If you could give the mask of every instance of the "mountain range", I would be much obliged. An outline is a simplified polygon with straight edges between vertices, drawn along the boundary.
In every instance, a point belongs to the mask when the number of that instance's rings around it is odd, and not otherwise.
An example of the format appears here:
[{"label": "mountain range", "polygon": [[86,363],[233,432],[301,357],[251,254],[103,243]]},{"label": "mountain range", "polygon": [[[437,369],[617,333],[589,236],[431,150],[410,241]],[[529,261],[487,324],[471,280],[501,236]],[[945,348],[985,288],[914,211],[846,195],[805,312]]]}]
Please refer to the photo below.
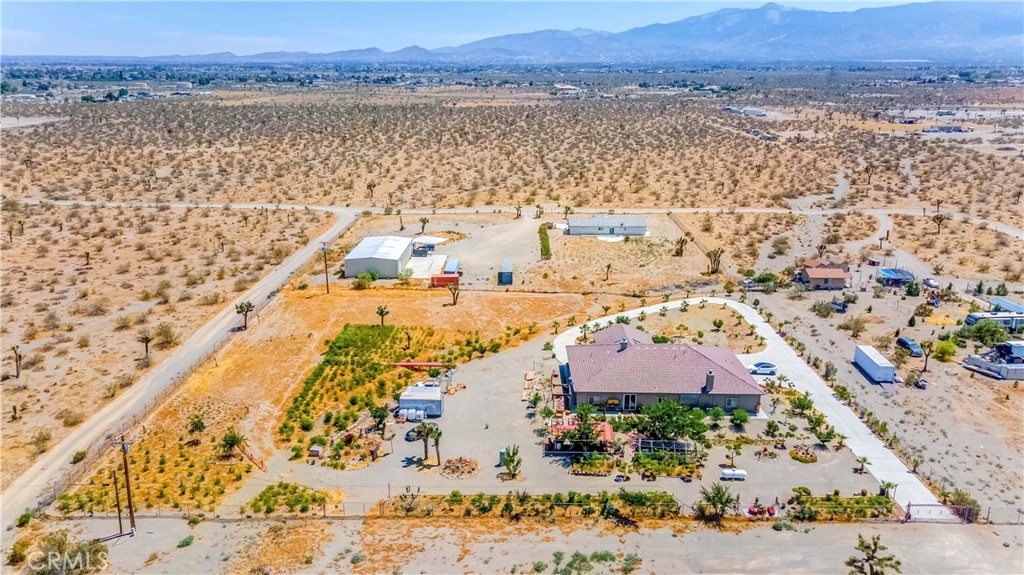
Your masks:
[{"label": "mountain range", "polygon": [[580,63],[631,64],[686,62],[750,62],[901,61],[961,62],[1022,65],[1024,49],[1024,2],[931,2],[837,12],[797,9],[772,3],[753,9],[726,9],[665,24],[653,24],[616,33],[588,30],[547,30],[493,37],[466,44],[429,50],[415,45],[391,52],[373,48],[326,53],[274,52],[240,56],[229,52],[187,56],[177,55],[135,58],[34,56],[10,59],[67,62],[127,61],[145,63],[370,63],[451,64],[557,64]]}]

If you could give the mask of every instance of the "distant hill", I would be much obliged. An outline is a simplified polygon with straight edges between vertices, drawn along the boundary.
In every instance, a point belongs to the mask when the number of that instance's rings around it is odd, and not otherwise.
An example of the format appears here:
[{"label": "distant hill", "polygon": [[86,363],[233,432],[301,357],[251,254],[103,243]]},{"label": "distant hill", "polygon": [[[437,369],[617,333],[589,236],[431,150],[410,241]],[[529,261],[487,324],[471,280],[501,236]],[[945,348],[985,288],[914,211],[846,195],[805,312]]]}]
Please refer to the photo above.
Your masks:
[{"label": "distant hill", "polygon": [[[254,63],[344,62],[367,63],[379,62],[496,64],[507,63],[647,63],[705,61],[729,62],[926,60],[931,61],[1024,64],[1024,2],[933,2],[836,12],[796,9],[772,3],[753,9],[726,9],[665,24],[654,24],[617,33],[578,29],[570,31],[548,30],[493,37],[458,46],[427,50],[414,45],[391,53],[374,48],[327,53],[279,52],[240,56],[230,53],[189,56],[167,56],[140,58],[93,57],[91,61]],[[90,61],[90,57],[8,57],[4,60],[24,60],[80,62]]]}]

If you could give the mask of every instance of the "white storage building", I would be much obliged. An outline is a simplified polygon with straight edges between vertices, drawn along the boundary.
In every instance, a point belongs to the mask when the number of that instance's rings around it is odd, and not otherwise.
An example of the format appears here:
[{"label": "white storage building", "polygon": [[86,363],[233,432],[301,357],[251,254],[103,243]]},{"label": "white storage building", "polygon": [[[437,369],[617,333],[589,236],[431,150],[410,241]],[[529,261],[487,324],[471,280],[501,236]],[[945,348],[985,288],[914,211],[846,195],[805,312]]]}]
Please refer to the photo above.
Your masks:
[{"label": "white storage building", "polygon": [[399,397],[399,413],[405,415],[408,420],[419,420],[425,417],[440,417],[443,413],[444,402],[443,404],[444,392],[440,386],[421,386],[415,385],[407,388]]},{"label": "white storage building", "polygon": [[647,231],[645,218],[638,216],[604,215],[598,215],[586,218],[569,218],[566,235],[596,235],[619,236],[644,236]]},{"label": "white storage building", "polygon": [[346,278],[353,278],[371,270],[376,270],[379,278],[394,279],[407,267],[411,256],[412,238],[393,236],[370,236],[363,239],[344,259],[344,274]]}]

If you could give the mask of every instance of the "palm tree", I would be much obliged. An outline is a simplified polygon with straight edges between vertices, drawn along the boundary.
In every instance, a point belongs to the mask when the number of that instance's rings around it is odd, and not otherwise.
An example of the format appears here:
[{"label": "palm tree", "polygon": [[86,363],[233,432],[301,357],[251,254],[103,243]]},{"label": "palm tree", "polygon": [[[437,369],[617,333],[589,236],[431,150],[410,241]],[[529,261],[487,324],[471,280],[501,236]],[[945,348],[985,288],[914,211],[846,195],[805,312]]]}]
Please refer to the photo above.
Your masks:
[{"label": "palm tree", "polygon": [[245,301],[235,305],[236,314],[243,315],[243,330],[247,330],[247,319],[249,314],[253,311],[255,307],[253,303],[249,301]]},{"label": "palm tree", "polygon": [[709,487],[701,487],[700,492],[701,501],[698,505],[698,512],[701,517],[710,521],[716,524],[720,523],[722,519],[731,507],[739,501],[738,497],[732,493],[728,487],[720,483],[716,483]]},{"label": "palm tree", "polygon": [[243,447],[248,442],[247,438],[239,433],[232,427],[226,432],[221,441],[220,448],[222,456],[225,458],[231,457],[235,452]]},{"label": "palm tree", "polygon": [[429,223],[429,219],[426,216],[419,218],[419,223],[421,223],[421,233],[422,235],[425,231],[425,226]]},{"label": "palm tree", "polygon": [[873,535],[870,542],[858,533],[858,542],[856,549],[865,555],[863,557],[852,556],[847,559],[844,564],[851,568],[850,575],[885,575],[887,568],[896,573],[901,573],[901,562],[892,555],[880,555],[889,548],[880,543],[880,535]]},{"label": "palm tree", "polygon": [[442,463],[439,450],[439,443],[442,436],[442,429],[435,427],[431,435],[431,438],[433,442],[437,458],[438,466]]},{"label": "palm tree", "polygon": [[885,492],[886,496],[889,496],[892,490],[898,486],[894,483],[889,481],[885,481],[881,484]]},{"label": "palm tree", "polygon": [[420,422],[414,429],[414,435],[423,442],[424,452],[423,460],[425,463],[429,455],[429,442],[434,431],[437,427],[436,424],[429,422]]},{"label": "palm tree", "polygon": [[145,354],[145,358],[148,359],[149,357],[149,346],[153,339],[152,335],[150,334],[148,330],[143,329],[139,333],[136,341],[144,345]]},{"label": "palm tree", "polygon": [[384,318],[390,313],[388,307],[385,305],[381,305],[376,308],[376,313],[380,318],[381,326],[384,326],[385,319]]},{"label": "palm tree", "polygon": [[856,459],[856,461],[860,466],[858,473],[863,474],[865,470],[865,466],[870,463],[869,459],[865,456],[861,456]]}]

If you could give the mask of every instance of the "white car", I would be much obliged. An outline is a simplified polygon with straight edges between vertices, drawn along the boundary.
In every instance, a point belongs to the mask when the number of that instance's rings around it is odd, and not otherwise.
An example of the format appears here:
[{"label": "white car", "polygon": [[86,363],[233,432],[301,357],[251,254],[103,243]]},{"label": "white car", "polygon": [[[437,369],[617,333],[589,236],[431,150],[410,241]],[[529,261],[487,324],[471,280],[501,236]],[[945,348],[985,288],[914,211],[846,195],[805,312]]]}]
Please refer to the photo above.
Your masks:
[{"label": "white car", "polygon": [[938,281],[933,278],[925,278],[922,283],[925,286],[932,289],[937,289],[940,287]]},{"label": "white car", "polygon": [[754,364],[747,366],[749,373],[756,375],[777,375],[777,368],[774,364],[766,362],[759,362]]}]

